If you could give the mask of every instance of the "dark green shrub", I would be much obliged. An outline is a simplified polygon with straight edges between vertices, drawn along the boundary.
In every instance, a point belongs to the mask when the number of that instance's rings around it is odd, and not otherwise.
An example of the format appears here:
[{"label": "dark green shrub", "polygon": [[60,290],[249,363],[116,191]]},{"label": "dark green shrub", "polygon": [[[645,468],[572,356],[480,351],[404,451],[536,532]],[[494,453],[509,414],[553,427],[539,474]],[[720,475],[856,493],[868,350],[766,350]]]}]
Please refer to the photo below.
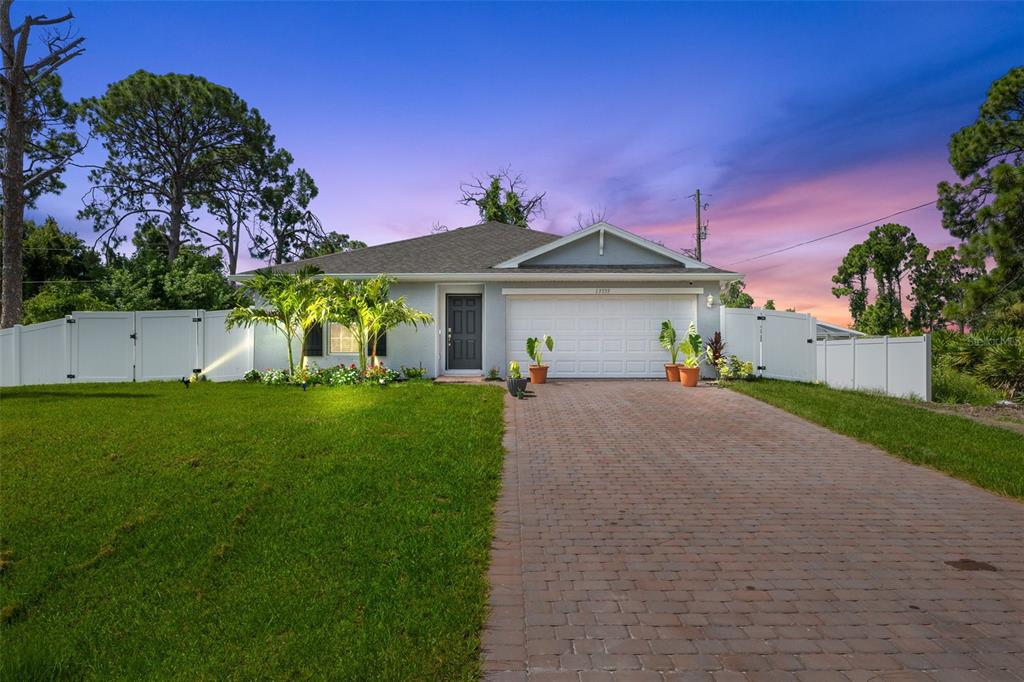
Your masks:
[{"label": "dark green shrub", "polygon": [[932,378],[932,394],[934,402],[950,404],[966,404],[982,406],[993,405],[1004,397],[1002,392],[985,384],[979,379],[965,372],[946,366],[939,366],[934,368]]}]

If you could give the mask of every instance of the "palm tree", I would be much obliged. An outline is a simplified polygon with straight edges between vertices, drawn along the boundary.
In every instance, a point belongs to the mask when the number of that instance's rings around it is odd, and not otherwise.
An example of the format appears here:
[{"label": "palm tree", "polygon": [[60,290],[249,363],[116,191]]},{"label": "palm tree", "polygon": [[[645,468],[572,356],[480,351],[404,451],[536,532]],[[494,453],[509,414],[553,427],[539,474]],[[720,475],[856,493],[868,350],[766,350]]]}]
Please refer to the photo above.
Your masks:
[{"label": "palm tree", "polygon": [[364,372],[367,367],[367,348],[373,365],[377,362],[377,344],[379,339],[390,330],[403,325],[417,326],[421,323],[427,324],[433,320],[432,316],[409,306],[404,296],[393,299],[389,299],[390,287],[396,280],[386,275],[379,276],[357,283],[346,281],[325,282],[327,290],[324,295],[327,308],[323,318],[346,326],[356,339],[359,347],[359,367]]},{"label": "palm tree", "polygon": [[226,319],[226,328],[241,327],[250,327],[260,324],[276,328],[286,339],[290,374],[294,374],[296,367],[293,356],[293,344],[296,339],[302,340],[299,367],[305,366],[305,338],[313,325],[324,320],[325,313],[323,280],[316,279],[321,272],[318,268],[306,266],[294,273],[275,272],[268,269],[259,271],[250,279],[243,282],[242,288],[250,294],[257,303],[247,307],[239,306],[230,311]]}]

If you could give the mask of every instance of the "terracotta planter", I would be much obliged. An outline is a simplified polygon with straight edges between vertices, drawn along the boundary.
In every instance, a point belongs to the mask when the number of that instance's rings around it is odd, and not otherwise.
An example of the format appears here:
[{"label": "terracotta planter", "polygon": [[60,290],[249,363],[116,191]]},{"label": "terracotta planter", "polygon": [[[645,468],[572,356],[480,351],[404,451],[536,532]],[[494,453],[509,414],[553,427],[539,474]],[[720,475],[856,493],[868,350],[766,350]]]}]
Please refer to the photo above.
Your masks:
[{"label": "terracotta planter", "polygon": [[542,384],[546,383],[548,370],[550,368],[546,365],[529,365],[530,382],[534,384]]},{"label": "terracotta planter", "polygon": [[687,367],[679,366],[680,383],[685,387],[693,387],[697,386],[700,376],[700,367]]},{"label": "terracotta planter", "polygon": [[664,365],[665,370],[666,378],[669,382],[677,382],[680,380],[679,376],[679,372],[680,366],[677,364],[672,364],[668,363]]}]

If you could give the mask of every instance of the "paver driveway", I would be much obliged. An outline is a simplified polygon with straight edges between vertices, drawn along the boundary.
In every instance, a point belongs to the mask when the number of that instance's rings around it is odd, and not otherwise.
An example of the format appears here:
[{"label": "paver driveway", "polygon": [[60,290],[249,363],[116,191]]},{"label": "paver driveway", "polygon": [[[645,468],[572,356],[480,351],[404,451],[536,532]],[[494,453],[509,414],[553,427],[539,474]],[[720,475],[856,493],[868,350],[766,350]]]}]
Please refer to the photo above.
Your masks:
[{"label": "paver driveway", "polygon": [[[1024,507],[923,467],[916,467],[747,397],[710,386],[686,390],[666,382],[595,381],[540,385],[535,399],[506,401],[507,456],[491,570],[492,612],[484,634],[484,668],[489,679],[898,680],[1024,680]],[[944,563],[964,559],[987,562],[998,571],[964,571]]]}]

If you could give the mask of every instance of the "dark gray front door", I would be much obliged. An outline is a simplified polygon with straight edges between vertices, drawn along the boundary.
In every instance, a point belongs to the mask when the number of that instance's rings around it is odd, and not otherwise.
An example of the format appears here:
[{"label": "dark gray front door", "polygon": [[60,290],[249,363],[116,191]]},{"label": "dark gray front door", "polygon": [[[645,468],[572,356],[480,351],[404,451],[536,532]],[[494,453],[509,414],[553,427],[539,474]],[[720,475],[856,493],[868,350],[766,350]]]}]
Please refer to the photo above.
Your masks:
[{"label": "dark gray front door", "polygon": [[482,369],[482,299],[481,295],[460,295],[448,294],[447,299],[446,319],[447,323],[447,369],[457,370],[462,369]]}]

